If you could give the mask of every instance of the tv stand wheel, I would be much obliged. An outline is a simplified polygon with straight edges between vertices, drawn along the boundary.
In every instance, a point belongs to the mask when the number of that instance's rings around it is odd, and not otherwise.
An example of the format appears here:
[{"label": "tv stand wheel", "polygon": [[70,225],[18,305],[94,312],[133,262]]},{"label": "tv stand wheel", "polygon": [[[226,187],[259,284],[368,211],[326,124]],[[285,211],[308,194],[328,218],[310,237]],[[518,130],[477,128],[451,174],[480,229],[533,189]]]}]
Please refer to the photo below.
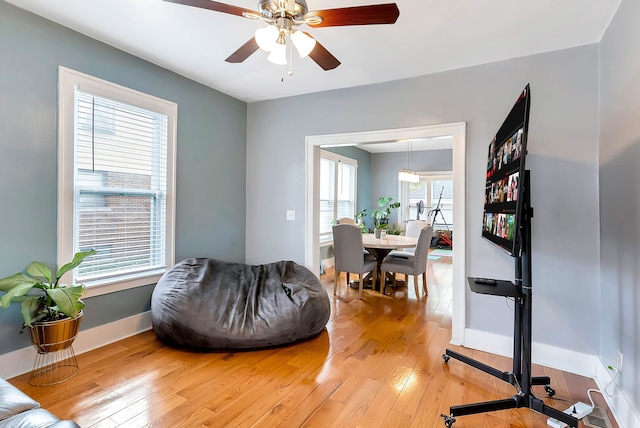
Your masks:
[{"label": "tv stand wheel", "polygon": [[444,414],[441,414],[441,418],[443,418],[445,426],[448,428],[451,428],[453,424],[454,422],[455,424],[456,420],[453,416],[448,416]]},{"label": "tv stand wheel", "polygon": [[450,358],[450,356],[446,354],[443,354],[442,357],[443,359],[445,364],[447,364]]},{"label": "tv stand wheel", "polygon": [[556,391],[549,385],[545,385],[544,388],[546,392],[549,397],[553,397],[556,393]]}]

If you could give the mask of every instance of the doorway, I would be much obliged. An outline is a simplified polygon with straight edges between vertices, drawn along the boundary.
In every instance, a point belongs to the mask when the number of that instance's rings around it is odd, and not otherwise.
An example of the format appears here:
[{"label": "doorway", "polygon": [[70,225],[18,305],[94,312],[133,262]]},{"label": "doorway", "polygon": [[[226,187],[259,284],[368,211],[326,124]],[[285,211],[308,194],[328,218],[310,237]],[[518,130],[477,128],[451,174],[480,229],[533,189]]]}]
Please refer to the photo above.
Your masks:
[{"label": "doorway", "polygon": [[426,139],[449,136],[453,139],[454,208],[453,217],[456,227],[456,242],[453,247],[452,312],[452,344],[464,345],[464,332],[466,323],[465,288],[466,269],[465,250],[465,166],[466,122],[407,128],[324,135],[306,136],[306,193],[305,216],[305,265],[318,276],[320,261],[319,238],[318,234],[319,226],[319,188],[320,150],[321,146],[348,146],[365,143],[377,143],[417,139]]}]

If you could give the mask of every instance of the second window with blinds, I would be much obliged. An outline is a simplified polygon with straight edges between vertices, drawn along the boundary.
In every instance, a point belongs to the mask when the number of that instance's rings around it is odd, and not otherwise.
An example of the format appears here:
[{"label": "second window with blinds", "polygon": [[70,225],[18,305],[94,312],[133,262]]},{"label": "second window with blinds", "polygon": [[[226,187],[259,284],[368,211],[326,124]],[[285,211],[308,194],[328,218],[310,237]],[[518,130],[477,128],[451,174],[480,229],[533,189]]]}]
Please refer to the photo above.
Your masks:
[{"label": "second window with blinds", "polygon": [[345,217],[355,219],[356,201],[357,161],[325,150],[321,150],[320,169],[320,198],[319,231],[320,242],[332,240],[332,226],[336,220]]}]

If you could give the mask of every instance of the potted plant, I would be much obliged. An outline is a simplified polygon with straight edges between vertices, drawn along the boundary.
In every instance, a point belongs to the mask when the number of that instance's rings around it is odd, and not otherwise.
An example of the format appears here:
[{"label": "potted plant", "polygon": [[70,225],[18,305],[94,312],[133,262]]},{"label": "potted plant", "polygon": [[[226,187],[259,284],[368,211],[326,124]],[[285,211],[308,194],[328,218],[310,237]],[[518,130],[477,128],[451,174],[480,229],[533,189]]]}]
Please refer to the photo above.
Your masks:
[{"label": "potted plant", "polygon": [[6,310],[12,302],[21,303],[21,311],[24,321],[23,328],[27,327],[34,347],[41,353],[56,351],[70,346],[77,333],[84,303],[81,298],[85,290],[82,284],[68,285],[60,283],[62,276],[82,263],[85,258],[95,254],[95,250],[75,253],[73,260],[59,268],[57,272],[53,272],[41,262],[33,262],[26,268],[24,273],[18,273],[0,280],[0,291],[6,293],[0,297],[0,306]]},{"label": "potted plant", "polygon": [[374,219],[374,231],[376,238],[379,238],[382,228],[386,227],[388,223],[388,218],[392,209],[396,209],[400,206],[399,202],[392,203],[392,197],[382,197],[377,200],[377,205],[378,207],[371,210],[371,214]]},{"label": "potted plant", "polygon": [[357,223],[359,224],[363,224],[364,222],[364,217],[366,217],[367,213],[367,208],[363,209],[356,214]]},{"label": "potted plant", "polygon": [[387,233],[390,235],[401,235],[403,231],[401,227],[397,223],[393,223],[387,226]]}]

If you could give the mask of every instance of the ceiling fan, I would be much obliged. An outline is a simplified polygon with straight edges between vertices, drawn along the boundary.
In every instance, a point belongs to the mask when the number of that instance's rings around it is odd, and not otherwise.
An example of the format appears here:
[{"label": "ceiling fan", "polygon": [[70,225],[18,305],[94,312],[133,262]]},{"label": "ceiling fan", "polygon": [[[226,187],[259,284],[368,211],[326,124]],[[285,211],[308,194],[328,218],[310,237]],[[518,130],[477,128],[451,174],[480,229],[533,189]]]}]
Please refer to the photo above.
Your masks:
[{"label": "ceiling fan", "polygon": [[340,65],[340,61],[309,34],[296,29],[299,25],[305,24],[313,28],[340,26],[383,24],[394,24],[399,17],[399,9],[395,3],[351,7],[309,11],[305,0],[259,0],[258,8],[259,12],[211,0],[163,0],[169,2],[191,6],[263,21],[270,25],[258,29],[255,35],[225,60],[230,63],[241,63],[260,48],[270,53],[268,60],[279,65],[286,65],[286,43],[288,36],[302,58],[308,56],[325,70],[332,70]]}]

